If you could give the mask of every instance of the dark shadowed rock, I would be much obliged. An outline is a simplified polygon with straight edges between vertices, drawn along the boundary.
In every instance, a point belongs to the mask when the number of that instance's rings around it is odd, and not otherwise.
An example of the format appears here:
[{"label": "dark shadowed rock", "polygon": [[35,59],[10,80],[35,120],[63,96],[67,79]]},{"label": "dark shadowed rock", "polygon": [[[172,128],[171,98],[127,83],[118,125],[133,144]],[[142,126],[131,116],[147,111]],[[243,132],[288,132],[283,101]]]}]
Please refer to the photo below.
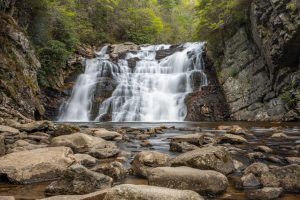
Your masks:
[{"label": "dark shadowed rock", "polygon": [[80,128],[78,126],[70,124],[63,124],[56,126],[54,131],[53,134],[54,137],[65,135],[69,135],[75,133],[80,132]]},{"label": "dark shadowed rock", "polygon": [[170,151],[173,152],[179,152],[183,153],[191,151],[198,149],[200,148],[195,145],[191,144],[187,142],[170,142]]},{"label": "dark shadowed rock", "polygon": [[256,176],[254,174],[250,173],[246,175],[244,175],[241,179],[242,183],[244,187],[258,187],[260,184],[258,177],[257,179]]},{"label": "dark shadowed rock", "polygon": [[234,167],[232,158],[229,152],[226,151],[224,147],[218,146],[212,146],[208,147],[202,148],[196,150],[185,153],[178,156],[172,161],[172,166],[187,166],[204,170],[214,170],[220,172],[224,174],[228,174],[234,171]]},{"label": "dark shadowed rock", "polygon": [[92,167],[96,165],[97,159],[87,154],[75,154],[74,157],[75,155],[76,162],[85,167]]},{"label": "dark shadowed rock", "polygon": [[0,135],[0,156],[1,156],[5,155],[6,151],[5,146],[5,137],[2,135]]},{"label": "dark shadowed rock", "polygon": [[201,194],[218,194],[223,192],[227,189],[228,183],[227,177],[218,172],[209,170],[200,170],[188,167],[159,167],[151,170],[148,174],[148,180],[150,185],[165,187],[176,189],[187,190],[191,190]]}]

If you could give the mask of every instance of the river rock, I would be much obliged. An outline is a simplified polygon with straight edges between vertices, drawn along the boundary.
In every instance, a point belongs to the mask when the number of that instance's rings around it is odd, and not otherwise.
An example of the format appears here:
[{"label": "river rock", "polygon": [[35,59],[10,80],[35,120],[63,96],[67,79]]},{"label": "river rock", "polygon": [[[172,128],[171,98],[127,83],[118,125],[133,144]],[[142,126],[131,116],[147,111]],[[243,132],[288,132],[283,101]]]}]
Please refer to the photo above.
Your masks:
[{"label": "river rock", "polygon": [[21,132],[19,130],[8,126],[0,125],[0,133],[9,133],[14,134],[18,134]]},{"label": "river rock", "polygon": [[6,151],[5,146],[5,137],[2,135],[0,135],[0,156],[1,156],[5,155]]},{"label": "river rock", "polygon": [[248,174],[252,173],[257,176],[261,176],[262,173],[265,173],[269,171],[269,167],[265,164],[263,163],[257,162],[255,163],[254,163],[249,166],[245,169],[244,174]]},{"label": "river rock", "polygon": [[265,153],[272,153],[273,151],[270,147],[266,146],[259,146],[255,149],[258,151]]},{"label": "river rock", "polygon": [[110,46],[110,57],[113,59],[117,59],[121,57],[127,53],[127,52],[132,51],[138,51],[139,47],[139,46],[135,44],[130,42],[126,42],[126,43],[119,44],[115,44]]},{"label": "river rock", "polygon": [[113,188],[108,191],[106,196],[105,196],[104,200],[188,200],[204,200],[200,195],[195,192],[188,190],[178,190],[160,187],[143,185],[137,185],[123,184],[125,185],[120,185]]},{"label": "river rock", "polygon": [[204,134],[202,133],[194,133],[196,134],[191,134],[176,136],[171,138],[171,141],[172,143],[185,142],[198,146],[202,145],[204,141]]},{"label": "river rock", "polygon": [[227,177],[218,172],[209,170],[201,170],[188,167],[160,167],[152,169],[148,174],[149,185],[164,187],[183,190],[192,190],[198,193],[203,194],[218,194],[223,192],[227,189],[228,183]]},{"label": "river rock", "polygon": [[283,189],[279,187],[280,188],[270,187],[265,187],[265,188],[254,190],[246,193],[247,199],[252,200],[270,200],[279,198],[283,191]]},{"label": "river rock", "polygon": [[185,153],[178,156],[172,161],[172,166],[187,166],[204,170],[214,170],[220,172],[224,174],[228,174],[234,171],[234,169],[233,160],[230,154],[224,147],[218,146],[209,146]]},{"label": "river rock", "polygon": [[106,194],[107,194],[107,190],[105,189],[100,191],[99,191],[84,195],[62,195],[50,197],[42,199],[40,200],[103,200]]},{"label": "river rock", "polygon": [[47,145],[42,145],[32,144],[27,141],[23,140],[19,140],[17,141],[12,145],[10,147],[7,151],[7,153],[11,153],[21,151],[32,150],[36,149],[43,148],[47,147]]},{"label": "river rock", "polygon": [[261,181],[264,187],[281,187],[286,191],[291,192],[295,192],[299,193],[300,191],[300,165],[294,164],[286,166],[274,168],[269,170],[269,171],[262,174],[261,177]]},{"label": "river rock", "polygon": [[8,154],[0,158],[0,175],[6,176],[10,182],[14,183],[25,184],[44,181],[51,180],[55,179],[61,176],[64,171],[73,163],[75,162],[74,156],[70,148],[64,147],[53,147],[49,148],[45,148],[32,150],[28,151],[24,151]]},{"label": "river rock", "polygon": [[281,133],[275,133],[270,137],[273,138],[288,138],[288,137],[285,133],[279,132]]},{"label": "river rock", "polygon": [[247,143],[247,140],[241,136],[230,134],[225,134],[225,135],[220,137],[219,140],[218,144],[219,143],[221,144],[225,143],[234,144],[238,144]]},{"label": "river rock", "polygon": [[200,148],[195,145],[191,144],[187,142],[171,142],[170,145],[170,151],[173,152],[177,152],[184,153],[190,151],[192,151]]},{"label": "river rock", "polygon": [[262,160],[266,158],[265,154],[264,154],[261,152],[251,152],[253,153],[248,153],[247,156],[251,161],[260,160]]},{"label": "river rock", "polygon": [[92,169],[92,170],[97,172],[102,173],[113,178],[113,179],[117,181],[118,180],[122,180],[126,175],[127,170],[126,169],[124,165],[121,162],[115,161],[107,163],[102,163]]},{"label": "river rock", "polygon": [[240,173],[241,172],[245,169],[245,165],[241,162],[237,160],[233,160],[233,164],[234,164],[235,171]]},{"label": "river rock", "polygon": [[113,140],[117,139],[121,140],[122,139],[122,135],[114,131],[110,131],[106,129],[102,128],[98,128],[93,134],[93,136],[103,138],[101,139],[109,140]]},{"label": "river rock", "polygon": [[58,195],[77,194],[86,194],[111,187],[112,182],[112,178],[109,177],[102,174],[91,171],[86,168],[82,166],[77,164],[70,167],[64,174],[61,180],[55,181],[50,184],[45,190],[45,194],[52,196]]},{"label": "river rock", "polygon": [[75,155],[76,162],[85,167],[92,167],[96,165],[97,159],[87,154],[75,154],[74,157]]},{"label": "river rock", "polygon": [[258,178],[256,178],[256,176],[254,174],[250,173],[246,175],[244,175],[241,179],[242,183],[244,187],[258,187],[260,184],[260,182]]},{"label": "river rock", "polygon": [[42,131],[53,130],[54,128],[54,124],[52,122],[48,121],[33,121],[33,122],[25,124],[21,124],[19,128],[21,131],[30,132]]},{"label": "river rock", "polygon": [[156,167],[160,167],[169,166],[169,159],[170,159],[168,155],[159,152],[151,151],[144,151],[137,154],[132,162],[132,168],[135,175],[143,177],[147,177],[147,175],[148,171]]},{"label": "river rock", "polygon": [[59,136],[72,134],[75,133],[80,132],[80,128],[78,126],[70,124],[63,124],[56,126],[54,131],[52,135],[55,137]]},{"label": "river rock", "polygon": [[94,137],[86,134],[80,133],[73,133],[75,134],[59,136],[52,139],[51,145],[54,146],[66,146],[72,148],[75,153],[87,153],[96,158],[101,159],[116,156],[119,152],[119,151],[115,144],[111,142],[106,141],[101,138]]}]

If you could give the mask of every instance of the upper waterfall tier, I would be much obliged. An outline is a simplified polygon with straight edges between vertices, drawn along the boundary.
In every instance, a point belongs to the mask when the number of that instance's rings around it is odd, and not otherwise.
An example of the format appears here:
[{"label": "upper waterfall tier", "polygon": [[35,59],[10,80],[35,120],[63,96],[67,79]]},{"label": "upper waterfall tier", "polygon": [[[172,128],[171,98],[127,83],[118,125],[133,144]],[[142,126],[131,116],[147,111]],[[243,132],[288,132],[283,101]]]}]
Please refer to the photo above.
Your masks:
[{"label": "upper waterfall tier", "polygon": [[[86,60],[86,68],[84,74],[80,75],[73,90],[71,98],[63,104],[61,110],[60,121],[114,121],[118,122],[127,121],[142,121],[146,122],[161,121],[183,121],[187,113],[185,102],[186,95],[198,89],[202,86],[207,85],[207,78],[204,72],[204,63],[202,57],[204,43],[187,43],[176,47],[176,51],[171,51],[173,47],[170,45],[155,45],[140,47],[138,51],[129,52],[115,63],[111,60],[108,52],[110,47],[106,46],[98,53],[98,58]],[[159,59],[158,53],[163,51],[168,52],[169,56]]]}]

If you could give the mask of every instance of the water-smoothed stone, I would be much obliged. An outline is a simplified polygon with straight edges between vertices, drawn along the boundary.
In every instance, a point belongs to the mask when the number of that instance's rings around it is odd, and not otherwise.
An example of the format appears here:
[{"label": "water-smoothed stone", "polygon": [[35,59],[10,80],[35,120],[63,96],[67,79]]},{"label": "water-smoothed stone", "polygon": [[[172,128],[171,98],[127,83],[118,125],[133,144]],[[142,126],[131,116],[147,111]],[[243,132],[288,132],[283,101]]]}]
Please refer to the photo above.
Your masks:
[{"label": "water-smoothed stone", "polygon": [[202,145],[204,141],[204,136],[206,136],[202,133],[194,133],[196,134],[191,134],[176,136],[171,138],[171,142],[175,143],[182,142],[186,142],[197,146]]},{"label": "water-smoothed stone", "polygon": [[260,160],[262,160],[266,158],[265,154],[264,154],[261,152],[251,152],[253,153],[248,153],[247,156],[251,161]]},{"label": "water-smoothed stone", "polygon": [[245,169],[245,165],[241,162],[237,160],[233,160],[234,167],[236,172],[241,172]]},{"label": "water-smoothed stone", "polygon": [[230,154],[224,147],[218,146],[209,146],[211,147],[206,147],[202,148],[182,154],[176,157],[172,162],[172,166],[187,166],[204,170],[214,170],[220,172],[224,174],[228,174],[234,171],[233,159],[232,158]]},{"label": "water-smoothed stone", "polygon": [[7,153],[11,153],[21,151],[32,150],[42,148],[44,148],[48,146],[44,144],[32,144],[27,141],[23,140],[19,140],[17,141],[13,144],[10,147],[7,151]]},{"label": "water-smoothed stone", "polygon": [[276,139],[281,138],[288,138],[290,137],[285,134],[285,133],[279,132],[281,133],[275,133],[270,137],[275,139],[278,138]]},{"label": "water-smoothed stone", "polygon": [[96,158],[100,159],[107,158],[115,156],[119,153],[119,150],[114,143],[106,141],[104,139],[96,137],[81,133],[73,133],[75,134],[59,136],[52,139],[51,145],[54,146],[66,146],[72,148],[75,153],[87,153]]},{"label": "water-smoothed stone", "polygon": [[265,164],[263,163],[258,162],[254,163],[249,166],[245,169],[244,174],[248,174],[252,173],[257,176],[261,176],[261,174],[269,171],[269,167]]},{"label": "water-smoothed stone", "polygon": [[0,158],[0,175],[6,176],[10,182],[14,183],[25,184],[44,181],[51,180],[59,178],[68,167],[75,162],[74,156],[70,148],[64,147],[53,147],[49,148],[45,148],[32,150],[28,151],[24,151],[8,154]]},{"label": "water-smoothed stone", "polygon": [[260,182],[258,178],[256,178],[256,176],[254,174],[250,173],[246,175],[244,175],[241,179],[242,183],[244,187],[256,187],[260,186]]},{"label": "water-smoothed stone", "polygon": [[105,189],[100,191],[99,191],[84,195],[61,195],[45,198],[40,200],[103,200],[107,193],[107,189]]},{"label": "water-smoothed stone", "polygon": [[67,170],[66,171],[61,179],[61,180],[56,181],[52,182],[46,189],[44,194],[52,196],[56,195],[79,194],[86,194],[100,190],[108,188],[110,188],[113,180],[109,177],[105,175],[91,171],[86,168],[82,166],[77,164],[72,166]]},{"label": "water-smoothed stone", "polygon": [[178,152],[183,153],[191,151],[198,149],[199,149],[199,147],[195,145],[191,144],[187,142],[171,142],[170,145],[170,151],[173,152]]},{"label": "water-smoothed stone", "polygon": [[224,144],[222,143],[238,144],[247,143],[247,141],[244,137],[236,135],[230,134],[225,134],[225,135],[220,137],[219,140],[219,142],[217,143]]},{"label": "water-smoothed stone", "polygon": [[85,167],[92,167],[96,165],[97,159],[87,154],[75,154],[74,157],[75,155],[76,162],[84,166]]},{"label": "water-smoothed stone", "polygon": [[96,129],[94,133],[92,135],[96,137],[99,137],[106,140],[113,140],[117,139],[121,140],[122,139],[122,135],[114,131],[110,131],[106,129],[102,128],[97,128],[99,129]]},{"label": "water-smoothed stone", "polygon": [[123,184],[125,185],[120,185],[112,188],[108,191],[104,199],[105,200],[188,200],[203,200],[203,199],[200,195],[193,191],[187,190],[178,190],[161,187],[142,185],[137,185]]},{"label": "water-smoothed stone", "polygon": [[257,146],[259,147],[255,148],[255,150],[265,153],[272,153],[273,151],[270,147],[266,146]]},{"label": "water-smoothed stone", "polygon": [[17,134],[21,132],[19,130],[8,126],[0,125],[0,133],[8,133]]},{"label": "water-smoothed stone", "polygon": [[147,175],[148,171],[156,167],[160,167],[169,166],[170,162],[169,164],[170,159],[168,155],[159,152],[151,151],[144,151],[137,154],[132,162],[132,168],[135,175],[143,177],[147,177]]},{"label": "water-smoothed stone", "polygon": [[78,126],[70,124],[63,124],[56,126],[54,131],[52,135],[55,137],[59,136],[72,134],[75,133],[80,132],[80,128]]},{"label": "water-smoothed stone", "polygon": [[284,188],[285,191],[299,193],[300,191],[300,165],[294,164],[282,167],[278,167],[271,169],[267,172],[263,173],[261,176],[261,181],[264,187],[280,187]]},{"label": "water-smoothed stone", "polygon": [[42,131],[53,130],[54,128],[54,124],[52,122],[48,121],[35,121],[28,123],[24,124],[20,124],[20,127],[17,128],[21,130],[21,131],[30,132]]},{"label": "water-smoothed stone", "polygon": [[195,191],[201,194],[218,194],[223,192],[227,189],[228,181],[226,177],[221,173],[215,171],[209,170],[201,170],[188,167],[159,167],[155,168],[148,172],[148,180],[150,185],[172,188],[174,189],[189,190]]},{"label": "water-smoothed stone", "polygon": [[252,200],[270,200],[279,198],[282,193],[283,193],[283,189],[279,187],[266,187],[264,188],[250,191],[246,193],[247,199]]},{"label": "water-smoothed stone", "polygon": [[102,163],[94,167],[92,170],[97,172],[102,173],[113,178],[113,179],[117,181],[117,180],[121,180],[124,178],[125,178],[127,171],[123,163],[116,161],[112,161],[114,162]]}]

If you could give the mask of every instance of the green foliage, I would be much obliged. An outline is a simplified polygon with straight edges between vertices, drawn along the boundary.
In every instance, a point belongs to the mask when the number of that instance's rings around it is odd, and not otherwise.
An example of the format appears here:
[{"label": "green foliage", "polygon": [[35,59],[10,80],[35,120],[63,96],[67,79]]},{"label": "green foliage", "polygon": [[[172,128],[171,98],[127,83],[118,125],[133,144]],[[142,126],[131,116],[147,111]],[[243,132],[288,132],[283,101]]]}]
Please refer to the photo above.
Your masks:
[{"label": "green foliage", "polygon": [[291,93],[293,92],[287,91],[283,93],[280,97],[285,104],[290,108],[294,108],[297,104],[299,100]]},{"label": "green foliage", "polygon": [[66,65],[66,61],[69,55],[69,53],[65,44],[59,41],[55,40],[50,40],[52,41],[49,41],[46,47],[41,48],[38,52],[38,56],[41,62],[42,68],[39,70],[38,75],[38,80],[40,85],[44,86],[48,86],[52,85],[52,81],[53,81],[50,77],[59,77],[60,69],[64,67]]}]

